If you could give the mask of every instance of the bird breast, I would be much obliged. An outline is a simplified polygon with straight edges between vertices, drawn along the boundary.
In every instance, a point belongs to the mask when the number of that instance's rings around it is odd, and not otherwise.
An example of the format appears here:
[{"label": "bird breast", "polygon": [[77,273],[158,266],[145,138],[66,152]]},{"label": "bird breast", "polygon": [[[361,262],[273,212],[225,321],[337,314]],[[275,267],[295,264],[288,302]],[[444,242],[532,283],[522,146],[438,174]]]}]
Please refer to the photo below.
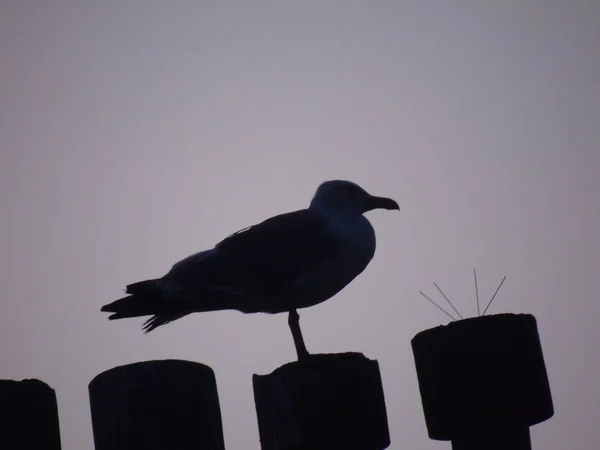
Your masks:
[{"label": "bird breast", "polygon": [[315,305],[323,302],[334,296],[364,271],[374,255],[376,245],[374,229],[367,219],[362,215],[348,220],[333,220],[330,230],[340,241],[340,248],[333,257],[324,261],[315,269],[297,281],[281,302],[289,308],[303,308]]}]

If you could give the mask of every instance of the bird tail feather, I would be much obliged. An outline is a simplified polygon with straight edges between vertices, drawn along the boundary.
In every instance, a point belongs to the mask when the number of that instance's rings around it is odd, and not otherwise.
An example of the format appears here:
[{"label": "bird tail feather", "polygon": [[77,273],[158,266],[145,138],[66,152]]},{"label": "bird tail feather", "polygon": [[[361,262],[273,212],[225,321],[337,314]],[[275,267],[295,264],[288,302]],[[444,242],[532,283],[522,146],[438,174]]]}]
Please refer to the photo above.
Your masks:
[{"label": "bird tail feather", "polygon": [[142,327],[145,333],[149,332],[160,326],[185,316],[192,312],[197,312],[226,309],[228,304],[224,299],[219,300],[215,294],[204,297],[204,304],[198,303],[197,298],[165,298],[163,291],[160,286],[161,279],[150,279],[131,284],[126,287],[127,296],[114,301],[101,307],[101,311],[114,313],[107,317],[111,320],[144,316],[153,316],[144,322]]},{"label": "bird tail feather", "polygon": [[142,281],[130,284],[126,286],[126,293],[131,294],[139,294],[156,292],[159,288],[159,283],[160,279],[151,279]]},{"label": "bird tail feather", "polygon": [[158,314],[154,315],[150,318],[144,322],[142,328],[145,334],[149,332],[162,325],[163,325],[187,315],[187,313],[182,313],[176,314],[170,313],[172,314]]},{"label": "bird tail feather", "polygon": [[152,317],[145,322],[142,329],[147,333],[162,325],[184,316],[188,313],[186,312],[182,313],[180,309],[181,305],[176,302],[168,301],[164,298],[159,283],[160,279],[150,279],[131,284],[126,287],[127,296],[114,301],[106,305],[102,306],[101,311],[114,313],[107,317],[111,320],[152,315]]}]

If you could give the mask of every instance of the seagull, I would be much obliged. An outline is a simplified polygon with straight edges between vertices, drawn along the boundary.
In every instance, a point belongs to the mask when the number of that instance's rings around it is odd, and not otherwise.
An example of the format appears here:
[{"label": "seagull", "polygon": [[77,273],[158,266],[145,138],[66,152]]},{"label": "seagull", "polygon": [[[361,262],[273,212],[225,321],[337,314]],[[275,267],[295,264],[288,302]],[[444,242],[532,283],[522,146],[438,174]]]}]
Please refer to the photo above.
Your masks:
[{"label": "seagull", "polygon": [[255,225],[237,231],[218,243],[211,249],[196,253],[178,262],[162,277],[137,282],[126,286],[126,296],[102,307],[101,311],[111,313],[109,320],[145,316],[152,316],[142,325],[145,333],[192,313],[221,310],[236,310],[246,313],[289,313],[289,322],[299,359],[308,355],[300,330],[297,310],[319,304],[334,296],[365,270],[375,253],[376,241],[373,227],[363,214],[374,209],[399,210],[398,203],[390,198],[373,196],[354,182],[342,180],[330,180],[319,186],[308,208],[275,216]]}]

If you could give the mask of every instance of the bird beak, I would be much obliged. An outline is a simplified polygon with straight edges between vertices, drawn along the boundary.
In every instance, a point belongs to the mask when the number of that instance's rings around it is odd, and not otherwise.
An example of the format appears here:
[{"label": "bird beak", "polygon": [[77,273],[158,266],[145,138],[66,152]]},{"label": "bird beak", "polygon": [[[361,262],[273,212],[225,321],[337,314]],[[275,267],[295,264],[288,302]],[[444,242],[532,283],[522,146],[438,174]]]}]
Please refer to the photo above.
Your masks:
[{"label": "bird beak", "polygon": [[376,209],[397,210],[401,210],[397,202],[390,198],[371,196],[368,202],[367,207],[367,211]]}]

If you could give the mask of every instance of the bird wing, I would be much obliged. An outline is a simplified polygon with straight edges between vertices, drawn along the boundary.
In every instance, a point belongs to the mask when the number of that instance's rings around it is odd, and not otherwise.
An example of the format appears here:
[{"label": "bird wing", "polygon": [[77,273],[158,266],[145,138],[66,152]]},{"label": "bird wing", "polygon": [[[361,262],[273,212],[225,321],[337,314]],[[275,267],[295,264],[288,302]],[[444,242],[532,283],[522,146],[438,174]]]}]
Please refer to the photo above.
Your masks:
[{"label": "bird wing", "polygon": [[262,298],[277,294],[290,286],[325,260],[331,258],[339,250],[340,242],[329,230],[327,219],[315,211],[307,210],[300,210],[293,212],[279,215],[234,233],[217,244],[214,249],[193,255],[175,264],[167,276],[180,288],[194,290],[222,290],[251,297]]}]

